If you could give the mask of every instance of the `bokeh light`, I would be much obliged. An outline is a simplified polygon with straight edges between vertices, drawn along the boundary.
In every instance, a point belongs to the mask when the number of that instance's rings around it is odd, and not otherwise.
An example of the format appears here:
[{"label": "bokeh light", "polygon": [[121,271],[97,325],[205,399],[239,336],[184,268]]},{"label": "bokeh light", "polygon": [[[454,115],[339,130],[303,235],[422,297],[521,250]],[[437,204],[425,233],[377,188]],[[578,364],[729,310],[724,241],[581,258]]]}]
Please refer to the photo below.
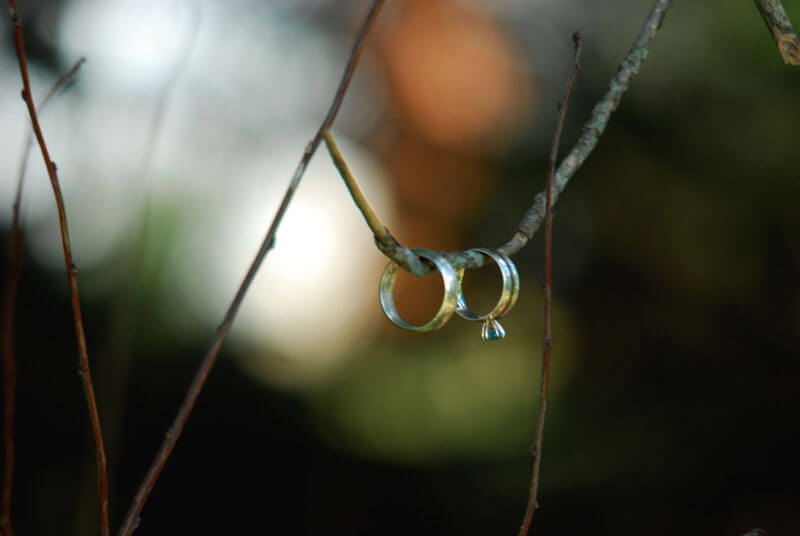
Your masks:
[{"label": "bokeh light", "polygon": [[76,57],[90,53],[94,67],[84,76],[91,82],[90,87],[99,84],[112,86],[115,91],[132,93],[159,85],[170,73],[181,54],[186,38],[191,32],[193,2],[175,2],[152,0],[117,0],[110,2],[99,0],[80,0],[69,3],[59,26],[59,44],[67,57]]},{"label": "bokeh light", "polygon": [[422,136],[438,143],[471,145],[480,142],[496,145],[502,143],[502,134],[524,117],[529,101],[530,82],[521,69],[521,59],[513,45],[491,20],[487,13],[465,7],[451,0],[421,0],[405,2],[388,35],[386,60],[393,88],[401,106],[401,118],[415,127]]},{"label": "bokeh light", "polygon": [[[399,349],[399,345],[375,349],[368,358],[352,366],[347,379],[332,387],[318,401],[317,407],[323,435],[334,447],[351,449],[370,458],[405,464],[477,459],[497,460],[527,447],[531,431],[516,424],[535,421],[537,391],[530,388],[540,380],[539,364],[530,354],[537,333],[528,327],[542,321],[542,308],[528,288],[523,297],[527,303],[502,320],[510,339],[504,344],[486,344],[480,338],[479,323],[454,320],[437,339],[411,342],[414,349],[411,353]],[[571,318],[564,308],[556,303],[557,321],[553,331],[559,339],[558,359],[553,366],[552,396],[557,398],[570,381],[579,352]]]},{"label": "bokeh light", "polygon": [[[276,237],[276,243],[248,294],[232,335],[249,348],[241,362],[259,377],[282,383],[306,382],[324,377],[353,347],[374,336],[377,316],[377,278],[383,262],[371,242],[371,234],[358,211],[354,211],[348,192],[327,154],[321,152],[312,162]],[[236,288],[259,245],[300,156],[296,149],[303,146],[303,136],[290,134],[266,141],[258,156],[237,171],[236,187],[197,199],[192,215],[184,217],[184,239],[174,257],[167,286],[175,287],[184,304],[210,328],[218,322],[221,309],[232,299]],[[391,223],[393,210],[385,172],[370,154],[343,139],[340,144],[372,205]],[[213,205],[216,217],[210,220],[204,208]],[[367,287],[356,293],[351,289],[362,286]]]}]

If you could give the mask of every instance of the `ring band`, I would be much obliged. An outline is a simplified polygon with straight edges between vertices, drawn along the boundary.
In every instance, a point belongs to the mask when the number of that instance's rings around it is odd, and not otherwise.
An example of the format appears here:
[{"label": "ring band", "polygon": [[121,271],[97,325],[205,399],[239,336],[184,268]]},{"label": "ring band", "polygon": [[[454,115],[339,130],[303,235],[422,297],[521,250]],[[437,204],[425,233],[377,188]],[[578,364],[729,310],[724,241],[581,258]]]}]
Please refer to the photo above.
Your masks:
[{"label": "ring band", "polygon": [[[468,320],[483,322],[482,331],[482,339],[486,341],[499,340],[505,336],[505,331],[497,320],[507,314],[515,304],[518,298],[520,284],[518,271],[509,257],[497,251],[485,248],[473,248],[470,252],[476,252],[486,255],[494,261],[500,270],[503,282],[503,286],[500,298],[494,308],[488,314],[478,315],[469,309],[463,296],[463,289],[459,294],[457,301],[456,312],[459,316]],[[464,270],[458,270],[459,284],[463,281]]]},{"label": "ring band", "polygon": [[401,318],[394,304],[393,289],[399,269],[399,265],[393,261],[388,264],[384,270],[380,280],[380,303],[388,319],[397,326],[410,331],[423,332],[431,331],[440,328],[449,320],[456,308],[460,293],[460,278],[452,266],[443,255],[429,250],[420,248],[411,250],[417,255],[433,262],[440,272],[444,285],[444,296],[441,306],[433,318],[425,324],[418,326],[414,326]]},{"label": "ring band", "polygon": [[[481,321],[500,318],[507,314],[517,301],[519,292],[519,275],[514,263],[505,255],[494,250],[483,248],[475,248],[470,251],[484,254],[493,260],[500,270],[503,281],[503,286],[500,298],[492,311],[483,315],[478,315],[470,310],[463,297],[463,290],[459,295],[457,302],[456,313],[463,318],[474,321]],[[464,270],[458,270],[459,281],[463,280]]]}]

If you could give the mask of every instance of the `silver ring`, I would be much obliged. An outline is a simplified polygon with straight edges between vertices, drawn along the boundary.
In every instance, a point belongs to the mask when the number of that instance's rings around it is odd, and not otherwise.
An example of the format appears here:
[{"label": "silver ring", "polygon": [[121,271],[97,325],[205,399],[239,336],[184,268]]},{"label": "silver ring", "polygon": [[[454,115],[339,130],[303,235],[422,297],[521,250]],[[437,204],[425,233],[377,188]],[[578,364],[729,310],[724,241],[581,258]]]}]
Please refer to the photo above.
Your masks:
[{"label": "silver ring", "polygon": [[393,261],[388,264],[384,270],[380,280],[380,303],[388,319],[397,326],[410,331],[423,332],[431,331],[442,327],[449,319],[455,310],[460,293],[460,278],[452,266],[443,255],[426,249],[413,249],[412,252],[421,257],[426,258],[433,262],[441,274],[444,285],[444,296],[441,306],[433,318],[425,324],[420,326],[415,326],[402,319],[397,311],[394,301],[393,289],[399,269],[399,265]]},{"label": "silver ring", "polygon": [[[497,320],[507,314],[515,304],[518,298],[520,284],[518,271],[509,257],[497,251],[485,248],[475,248],[469,251],[481,253],[492,259],[497,265],[501,273],[503,284],[501,295],[495,307],[487,314],[479,315],[471,311],[467,305],[462,292],[460,292],[457,300],[456,313],[463,318],[474,321],[484,322],[482,329],[482,339],[486,341],[499,340],[505,336],[505,331]],[[463,278],[464,270],[458,270],[459,285]]]}]

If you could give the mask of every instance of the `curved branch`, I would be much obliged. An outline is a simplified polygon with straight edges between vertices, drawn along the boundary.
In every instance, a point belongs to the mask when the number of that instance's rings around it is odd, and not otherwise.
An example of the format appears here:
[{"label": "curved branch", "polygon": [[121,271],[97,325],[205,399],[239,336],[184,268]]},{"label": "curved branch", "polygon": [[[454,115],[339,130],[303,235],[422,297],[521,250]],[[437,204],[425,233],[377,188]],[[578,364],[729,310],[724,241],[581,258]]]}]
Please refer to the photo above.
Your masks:
[{"label": "curved branch", "polygon": [[373,233],[374,237],[377,242],[385,245],[389,245],[388,229],[382,224],[361,190],[355,178],[349,168],[339,148],[331,131],[325,129],[323,136],[326,146],[332,158],[334,163],[341,175],[355,204],[362,214],[367,224]]},{"label": "curved branch", "polygon": [[[589,120],[584,125],[582,134],[573,148],[562,161],[555,174],[552,186],[552,202],[555,203],[571,178],[592,152],[599,141],[613,113],[617,108],[623,95],[627,90],[631,80],[639,71],[648,54],[648,46],[663,22],[666,13],[673,0],[656,0],[655,4],[646,19],[631,49],[622,61],[616,73],[611,79],[607,92],[595,106]],[[515,233],[508,242],[496,249],[507,255],[514,255],[531,239],[545,219],[547,193],[543,191],[536,195],[533,205],[524,215]],[[389,234],[387,243],[376,240],[377,248],[413,275],[420,277],[435,271],[433,265],[419,258]],[[464,251],[445,252],[446,257],[455,269],[477,268],[483,265],[485,257],[481,254]]]}]

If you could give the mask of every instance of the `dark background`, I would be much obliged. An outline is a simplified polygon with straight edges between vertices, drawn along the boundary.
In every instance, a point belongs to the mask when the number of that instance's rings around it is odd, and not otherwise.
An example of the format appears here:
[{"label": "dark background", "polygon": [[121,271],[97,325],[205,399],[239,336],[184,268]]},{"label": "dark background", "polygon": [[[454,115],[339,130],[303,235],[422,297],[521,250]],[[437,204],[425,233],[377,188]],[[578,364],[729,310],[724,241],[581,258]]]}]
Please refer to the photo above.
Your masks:
[{"label": "dark background", "polygon": [[[557,206],[554,234],[555,345],[551,395],[544,444],[537,534],[739,535],[756,526],[775,536],[800,531],[797,442],[800,371],[800,174],[797,168],[800,70],[784,66],[754,5],[721,1],[675,2],[644,66],[594,153],[569,184]],[[259,352],[290,361],[293,356],[238,338],[225,348],[172,457],[145,507],[137,534],[290,532],[296,534],[513,534],[519,525],[526,503],[539,383],[543,241],[539,235],[515,258],[524,286],[519,304],[506,323],[507,340],[486,346],[477,340],[477,326],[456,322],[429,336],[401,333],[371,304],[366,337],[340,351],[341,363],[315,381],[271,380],[252,374],[245,362]],[[515,2],[511,8],[476,2],[389,1],[356,82],[373,89],[343,107],[342,132],[385,167],[394,207],[393,233],[407,245],[449,250],[505,242],[542,183],[559,94],[570,69],[570,32],[584,33],[584,66],[569,108],[562,153],[571,146],[650,7],[649,2]],[[142,250],[170,231],[150,212],[150,233],[123,240],[80,276],[88,341],[106,435],[112,482],[112,526],[119,522],[166,430],[213,332],[213,322],[180,331],[157,319],[165,284],[140,273]],[[77,369],[77,352],[63,269],[46,263],[26,242],[17,308],[17,458],[13,518],[16,534],[97,534],[93,452]],[[249,3],[241,1],[228,6],[232,18],[276,17],[295,40],[324,34],[348,47],[367,2]],[[74,61],[54,37],[71,2],[20,2],[30,60],[45,88]],[[3,72],[3,108],[21,107],[9,27],[4,29]],[[406,280],[402,307],[422,318],[439,298]],[[371,279],[344,292],[375,300],[381,261],[375,252]],[[210,27],[235,35],[238,26],[213,18],[207,5],[197,36],[199,48]],[[335,87],[298,78],[297,85],[326,103]],[[72,110],[89,107],[86,75],[70,92]],[[22,125],[3,122],[3,142],[17,155]],[[4,157],[1,181],[14,185],[17,159]],[[487,278],[466,287],[491,302],[492,288]],[[128,275],[96,288],[88,281],[114,270]],[[361,105],[379,110],[366,128],[357,127]],[[279,63],[258,68],[290,82]],[[152,111],[158,88],[135,104]],[[212,204],[202,208],[206,220],[222,217]],[[149,257],[167,263],[169,244]],[[218,110],[241,103],[235,90]],[[317,107],[308,106],[310,124],[323,118]],[[340,72],[344,59],[332,53],[331,70]],[[235,177],[226,177],[219,188],[239,188]],[[258,139],[261,131],[245,124],[246,137]],[[787,2],[790,16],[800,19],[797,3]],[[221,320],[228,297],[210,315]],[[32,168],[29,181],[45,179]],[[109,165],[95,153],[94,166]],[[206,87],[193,78],[193,92]]]}]

